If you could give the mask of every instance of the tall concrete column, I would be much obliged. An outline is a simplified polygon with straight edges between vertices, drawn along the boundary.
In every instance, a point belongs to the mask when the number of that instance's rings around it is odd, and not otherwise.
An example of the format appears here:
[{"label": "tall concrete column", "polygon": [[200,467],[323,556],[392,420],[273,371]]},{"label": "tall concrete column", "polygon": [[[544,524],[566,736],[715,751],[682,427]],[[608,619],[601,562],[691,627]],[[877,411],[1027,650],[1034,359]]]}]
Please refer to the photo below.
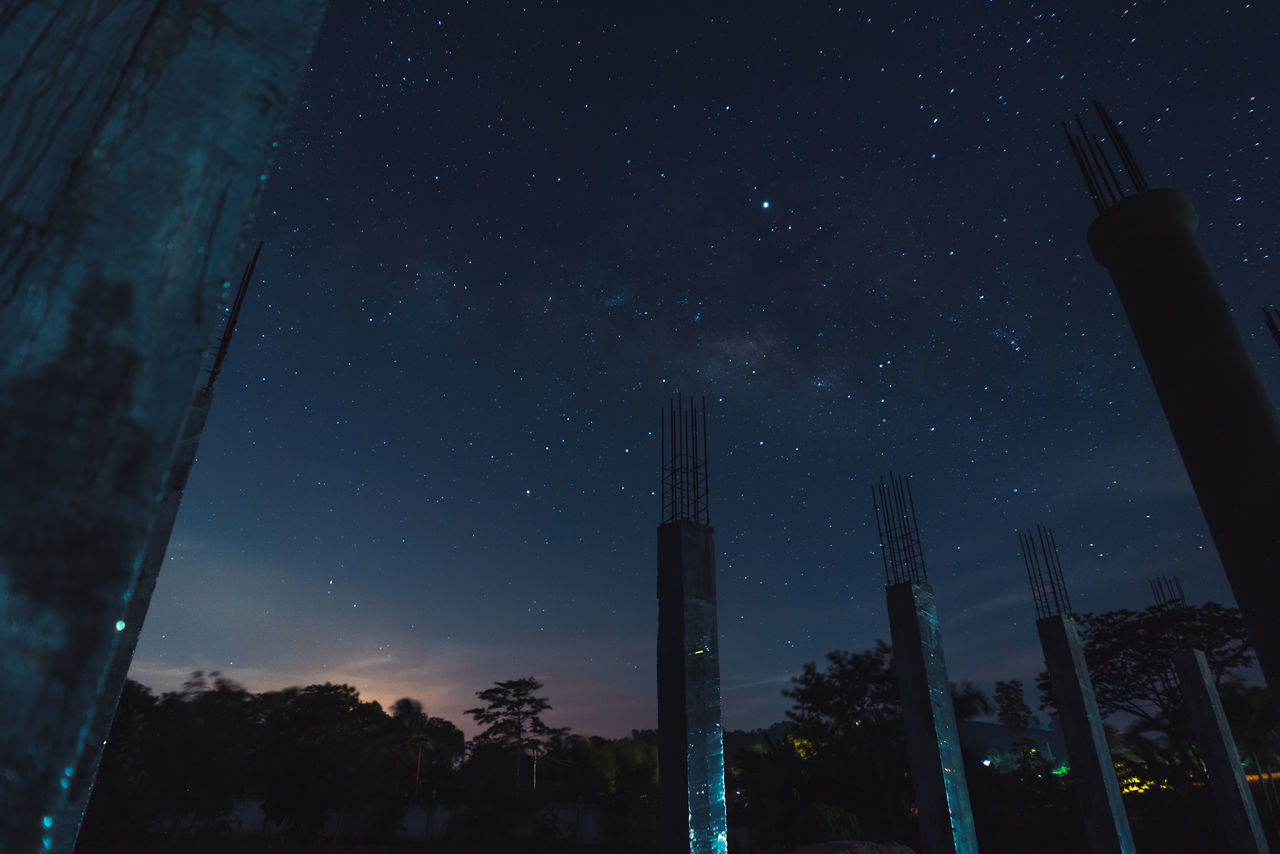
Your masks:
[{"label": "tall concrete column", "polygon": [[244,272],[236,296],[229,309],[207,381],[196,389],[167,477],[167,484],[150,534],[134,588],[128,595],[124,618],[116,624],[118,631],[102,692],[95,708],[84,753],[78,766],[69,780],[69,790],[61,819],[55,819],[51,834],[53,851],[72,851],[82,824],[113,722],[180,508],[184,490],[196,459],[200,443],[212,406],[215,382],[220,372],[262,247],[261,242]]},{"label": "tall concrete column", "polygon": [[0,18],[0,170],[0,501],[0,773],[0,852],[46,851],[75,839],[63,826],[72,781],[81,775],[100,697],[120,691],[110,668],[148,545],[224,284],[221,272],[233,268],[271,161],[271,143],[282,127],[323,16],[323,0],[230,0],[217,4],[132,0],[100,4],[49,0],[17,5]]},{"label": "tall concrete column", "polygon": [[1036,625],[1050,678],[1051,689],[1067,748],[1071,776],[1081,807],[1086,834],[1092,854],[1132,854],[1135,850],[1120,788],[1081,643],[1074,622],[1055,539],[1050,529],[1039,525],[1035,533],[1018,531],[1019,540],[1038,617]]},{"label": "tall concrete column", "polygon": [[1105,162],[1108,156],[1085,136],[1072,144],[1100,214],[1088,229],[1087,240],[1095,260],[1108,270],[1155,388],[1237,602],[1244,617],[1272,696],[1280,704],[1280,621],[1275,620],[1274,605],[1280,598],[1280,455],[1280,417],[1244,345],[1216,277],[1196,241],[1197,213],[1188,198],[1176,189],[1149,189],[1119,132],[1099,104],[1098,111],[1137,192],[1127,196],[1116,181],[1099,176],[1091,164]]},{"label": "tall concrete column", "polygon": [[1071,778],[1076,788],[1082,810],[1086,834],[1092,854],[1134,854],[1135,849],[1121,792],[1081,644],[1073,620],[1067,614],[1054,614],[1037,620],[1036,624],[1049,674],[1053,701],[1058,710],[1069,759]]},{"label": "tall concrete column", "polygon": [[658,670],[660,802],[663,854],[725,854],[727,843],[727,829],[719,682],[713,529],[686,520],[662,525],[658,530],[658,589],[659,609]]},{"label": "tall concrete column", "polygon": [[900,693],[912,781],[915,793],[924,854],[974,854],[978,851],[964,767],[944,657],[933,592],[927,582],[906,581],[886,588],[895,673]]},{"label": "tall concrete column", "polygon": [[81,827],[114,718],[180,506],[182,492],[196,456],[200,438],[210,410],[213,392],[200,389],[186,421],[170,473],[170,482],[160,503],[135,586],[129,595],[118,629],[102,692],[98,696],[81,760],[68,780],[67,799],[60,818],[54,821],[50,833],[53,851],[73,851]]},{"label": "tall concrete column", "polygon": [[1200,650],[1188,649],[1174,652],[1173,661],[1201,754],[1205,764],[1209,782],[1227,838],[1228,850],[1234,854],[1268,854],[1269,847],[1261,825],[1254,800],[1246,780],[1236,745],[1223,711],[1204,653]]},{"label": "tall concrete column", "polygon": [[663,854],[727,854],[727,825],[722,727],[721,722],[713,530],[709,523],[704,401],[700,426],[698,408],[679,399],[664,416],[662,428],[662,524],[658,527],[657,578],[659,617],[657,652],[660,817],[659,850]]},{"label": "tall concrete column", "polygon": [[887,482],[882,478],[872,491],[886,581],[886,592],[895,674],[900,694],[911,776],[916,799],[924,854],[977,854],[977,842],[933,593],[929,585],[909,481],[891,474]]}]

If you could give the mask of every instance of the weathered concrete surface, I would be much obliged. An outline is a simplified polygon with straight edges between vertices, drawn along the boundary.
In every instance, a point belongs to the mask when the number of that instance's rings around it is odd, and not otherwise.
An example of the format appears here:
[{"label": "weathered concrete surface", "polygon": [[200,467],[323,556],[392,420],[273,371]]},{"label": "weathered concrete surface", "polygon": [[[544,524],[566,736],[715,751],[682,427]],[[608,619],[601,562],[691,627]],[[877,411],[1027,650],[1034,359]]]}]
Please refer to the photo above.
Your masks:
[{"label": "weathered concrete surface", "polygon": [[886,588],[894,666],[900,692],[912,782],[916,793],[923,854],[975,854],[978,850],[956,722],[952,704],[933,592],[927,583],[905,582]]},{"label": "weathered concrete surface", "polygon": [[1228,850],[1234,854],[1268,854],[1269,849],[1252,794],[1246,781],[1238,751],[1203,652],[1195,649],[1175,651],[1173,659],[1181,690],[1196,736],[1196,740],[1206,767],[1208,779],[1227,838]]},{"label": "weathered concrete surface", "polygon": [[14,6],[0,14],[0,173],[0,480],[0,709],[0,851],[32,852],[72,838],[59,827],[72,781],[79,775],[98,697],[120,690],[105,683],[151,531],[224,283],[223,271],[234,269],[271,155],[323,15],[323,0],[123,1],[101,4],[46,0]]},{"label": "weathered concrete surface", "polygon": [[657,658],[660,795],[660,854],[724,854],[727,850],[727,825],[719,675],[713,528],[689,521],[665,523],[658,528],[658,574],[659,626]]},{"label": "weathered concrete surface", "polygon": [[179,511],[183,492],[194,463],[213,399],[212,389],[200,388],[196,393],[170,468],[164,496],[159,505],[136,582],[125,607],[124,625],[119,633],[93,714],[83,756],[69,782],[66,803],[51,829],[52,851],[72,851],[81,826],[127,676]]},{"label": "weathered concrete surface", "polygon": [[1194,237],[1199,218],[1189,200],[1175,189],[1156,189],[1123,199],[1092,222],[1087,238],[1095,259],[1109,271],[1171,429],[1236,600],[1242,612],[1273,698],[1280,704],[1280,621],[1275,619],[1274,606],[1280,599],[1280,450],[1280,417],[1245,347],[1217,280]]},{"label": "weathered concrete surface", "polygon": [[1053,615],[1036,621],[1049,676],[1051,689],[1066,743],[1071,775],[1079,797],[1087,836],[1092,854],[1134,854],[1135,849],[1117,777],[1079,638],[1072,619],[1066,615]]}]

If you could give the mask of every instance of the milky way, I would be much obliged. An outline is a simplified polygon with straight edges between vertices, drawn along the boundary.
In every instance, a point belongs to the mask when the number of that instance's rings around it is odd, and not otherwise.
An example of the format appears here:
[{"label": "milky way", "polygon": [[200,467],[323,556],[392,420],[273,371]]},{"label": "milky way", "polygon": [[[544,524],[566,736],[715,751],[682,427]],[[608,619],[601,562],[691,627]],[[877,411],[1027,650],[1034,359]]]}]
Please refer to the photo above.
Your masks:
[{"label": "milky way", "polygon": [[1277,14],[1272,4],[1072,6],[987,2],[939,16],[896,3],[872,12],[824,4],[750,5],[720,17],[675,4],[459,7],[334,3],[251,233],[265,243],[131,673],[149,686],[175,688],[192,669],[219,670],[256,690],[321,681],[347,682],[386,704],[406,694],[460,725],[476,691],[499,679],[537,676],[555,707],[548,722],[608,736],[655,725],[658,410],[676,392],[708,397],[712,521],[716,528],[725,726],[759,727],[783,718],[787,678],[831,649],[863,650],[888,634],[870,485],[889,469],[910,476],[953,679],[1031,679],[1042,666],[1015,529],[1045,522],[1055,530],[1074,607],[1083,612],[1149,605],[1148,578],[1177,574],[1191,602],[1232,600],[1108,275],[1089,258],[1084,235],[1094,213],[1058,124],[1096,97],[1108,103],[1153,186],[1180,186],[1200,209],[1200,240],[1274,395],[1280,362],[1258,307],[1275,301]]}]

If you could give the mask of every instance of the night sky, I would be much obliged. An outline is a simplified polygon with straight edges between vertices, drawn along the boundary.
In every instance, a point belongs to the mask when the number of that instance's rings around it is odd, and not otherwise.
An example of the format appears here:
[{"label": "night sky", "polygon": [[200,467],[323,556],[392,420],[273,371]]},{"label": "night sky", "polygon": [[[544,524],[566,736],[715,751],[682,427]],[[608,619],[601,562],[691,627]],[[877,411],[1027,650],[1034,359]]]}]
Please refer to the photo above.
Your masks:
[{"label": "night sky", "polygon": [[265,242],[130,675],[159,690],[174,690],[192,670],[219,670],[254,691],[333,680],[387,704],[406,694],[474,733],[463,712],[492,681],[537,676],[555,708],[547,722],[609,737],[655,725],[656,543],[660,408],[677,392],[708,397],[711,518],[716,530],[723,712],[727,728],[763,727],[784,717],[788,677],[834,648],[861,651],[889,635],[870,485],[889,470],[910,476],[952,680],[1032,679],[1043,666],[1015,528],[1053,527],[1076,611],[1147,607],[1151,576],[1178,575],[1190,602],[1234,602],[1109,277],[1089,256],[1084,234],[1095,214],[1058,123],[1098,98],[1108,103],[1152,185],[1183,188],[1200,211],[1199,237],[1273,396],[1280,390],[1280,356],[1258,309],[1277,302],[1279,12],[1273,3],[958,3],[948,13],[906,4],[706,4],[371,4],[334,0],[251,232]]}]

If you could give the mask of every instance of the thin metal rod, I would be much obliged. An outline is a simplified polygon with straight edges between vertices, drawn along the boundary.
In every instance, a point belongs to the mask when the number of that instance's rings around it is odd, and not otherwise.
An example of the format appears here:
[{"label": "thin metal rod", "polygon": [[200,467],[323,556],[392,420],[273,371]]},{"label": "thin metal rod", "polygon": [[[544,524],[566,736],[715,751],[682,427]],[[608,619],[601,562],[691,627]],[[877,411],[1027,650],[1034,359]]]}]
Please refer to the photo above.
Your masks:
[{"label": "thin metal rod", "polygon": [[928,580],[918,529],[918,520],[909,481],[896,477],[891,471],[887,481],[882,475],[878,485],[872,486],[872,496],[887,586],[910,581],[918,583]]},{"label": "thin metal rod", "polygon": [[1099,139],[1096,134],[1090,134],[1095,149],[1099,152],[1101,161],[1105,169],[1111,183],[1114,187],[1117,194],[1117,198],[1123,198],[1125,194],[1122,184],[1114,169],[1110,160],[1105,156],[1100,139]]},{"label": "thin metal rod", "polygon": [[1120,130],[1118,123],[1111,118],[1105,107],[1100,101],[1094,100],[1093,104],[1095,111],[1100,117],[1108,131],[1122,163],[1134,182],[1136,190],[1140,192],[1149,189],[1147,182],[1128,144]]},{"label": "thin metal rod", "polygon": [[215,382],[220,372],[245,299],[246,293],[264,243],[260,241],[251,259],[244,270],[237,292],[230,309],[210,371],[205,390],[211,392]]},{"label": "thin metal rod", "polygon": [[[891,583],[890,574],[890,564],[888,554],[887,538],[881,520],[881,508],[876,485],[872,485],[871,488],[879,541],[881,546],[881,553],[887,587]],[[881,477],[880,492],[883,492],[884,486],[883,479]]]},{"label": "thin metal rod", "polygon": [[1183,607],[1186,603],[1180,580],[1177,576],[1160,575],[1148,580],[1156,604],[1163,608]]},{"label": "thin metal rod", "polygon": [[[1078,135],[1074,134],[1066,122],[1061,123],[1090,195],[1100,214],[1127,196],[1125,183],[1106,153],[1101,139],[1087,129],[1079,113],[1073,116]],[[1118,123],[1112,119],[1102,103],[1096,100],[1091,103],[1119,160],[1121,170],[1133,187],[1133,191],[1139,193],[1147,191],[1149,186],[1131,149],[1120,130]]]},{"label": "thin metal rod", "polygon": [[1267,326],[1273,337],[1277,345],[1280,346],[1280,311],[1274,308],[1269,309],[1265,307],[1262,309]]},{"label": "thin metal rod", "polygon": [[659,464],[661,480],[659,493],[660,519],[664,522],[668,520],[666,508],[666,413],[660,411],[660,455]]},{"label": "thin metal rod", "polygon": [[710,525],[709,502],[706,404],[704,396],[701,400],[701,411],[691,394],[686,402],[683,393],[670,398],[669,409],[662,412],[660,420],[660,460],[661,486],[660,517],[663,523],[686,520]]},{"label": "thin metal rod", "polygon": [[1017,532],[1027,574],[1032,591],[1038,618],[1042,619],[1059,614],[1071,614],[1071,608],[1053,531],[1042,525],[1037,525],[1036,531]]},{"label": "thin metal rod", "polygon": [[701,400],[703,425],[702,431],[703,445],[703,502],[705,513],[705,524],[710,525],[709,498],[710,493],[709,486],[709,456],[707,450],[706,405],[706,399],[704,395]]},{"label": "thin metal rod", "polygon": [[1100,145],[1096,145],[1096,137],[1092,137],[1084,125],[1080,116],[1076,113],[1075,120],[1083,143],[1095,167],[1095,173],[1099,179],[1100,185],[1104,190],[1108,203],[1113,204],[1118,201],[1119,195],[1116,188],[1109,183],[1103,164],[1103,156],[1100,150]]},{"label": "thin metal rod", "polygon": [[1044,526],[1040,526],[1047,537],[1052,556],[1051,579],[1054,583],[1055,599],[1062,610],[1068,614],[1072,613],[1067,590],[1064,579],[1055,536],[1052,530]]},{"label": "thin metal rod", "polygon": [[1066,122],[1062,121],[1061,125],[1079,169],[1085,181],[1087,190],[1099,213],[1103,213],[1106,209],[1091,168],[1086,160],[1079,144],[1071,132]]}]

